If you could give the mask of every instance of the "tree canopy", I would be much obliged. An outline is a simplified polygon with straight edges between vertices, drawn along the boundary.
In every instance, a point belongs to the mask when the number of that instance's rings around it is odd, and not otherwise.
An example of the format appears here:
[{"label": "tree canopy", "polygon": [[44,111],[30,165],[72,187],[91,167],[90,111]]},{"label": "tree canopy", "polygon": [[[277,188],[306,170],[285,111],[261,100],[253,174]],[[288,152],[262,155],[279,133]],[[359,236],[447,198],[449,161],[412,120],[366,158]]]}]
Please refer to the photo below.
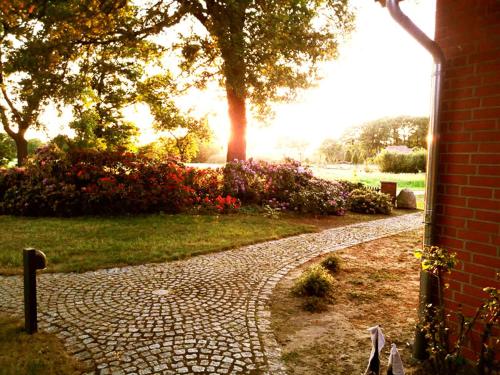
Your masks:
[{"label": "tree canopy", "polygon": [[[51,102],[59,104],[82,103],[83,86],[89,86],[90,82],[85,80],[88,72],[89,60],[87,56],[95,51],[96,46],[106,46],[108,50],[119,43],[122,47],[124,41],[139,43],[127,38],[118,38],[115,34],[121,28],[125,34],[134,19],[133,8],[126,6],[125,2],[90,0],[48,1],[44,0],[14,0],[10,2],[2,2],[0,9],[0,117],[4,130],[16,143],[18,163],[22,164],[28,153],[27,142],[25,138],[26,131],[31,127],[41,127],[39,116],[45,106]],[[120,59],[109,59],[114,62]]]},{"label": "tree canopy", "polygon": [[[141,3],[106,0],[74,0],[58,1],[36,0],[14,0],[0,4],[0,120],[5,131],[16,143],[18,163],[22,164],[27,155],[26,130],[40,126],[39,115],[49,103],[73,106],[75,118],[71,126],[85,142],[96,141],[110,145],[133,135],[134,129],[121,117],[121,109],[128,104],[136,102],[140,94],[137,85],[143,77],[145,62],[159,59],[163,48],[150,37],[175,25],[191,23],[191,27],[183,27],[171,46],[180,56],[180,67],[190,85],[202,87],[210,80],[216,80],[225,88],[231,125],[231,137],[228,147],[227,160],[246,158],[247,103],[253,112],[263,117],[270,115],[270,102],[291,100],[299,90],[310,87],[317,79],[319,62],[336,57],[339,39],[352,29],[353,17],[346,0],[205,0],[163,0]],[[157,123],[164,123],[165,116],[158,122],[158,111],[151,107]],[[175,110],[170,119],[184,120]]]},{"label": "tree canopy", "polygon": [[74,120],[68,125],[77,133],[71,144],[85,147],[112,148],[131,145],[138,129],[123,118],[122,111],[125,106],[138,102],[140,93],[138,86],[146,76],[146,67],[152,61],[160,61],[162,47],[148,40],[148,36],[178,21],[170,18],[158,19],[154,14],[154,7],[146,9],[127,1],[97,0],[74,0],[58,1],[36,0],[15,0],[0,3],[0,120],[5,131],[16,143],[18,164],[22,164],[28,153],[28,144],[24,136],[29,128],[43,127],[39,120],[39,115],[50,102],[60,107],[68,105],[73,108]]},{"label": "tree canopy", "polygon": [[356,127],[351,128],[343,134],[342,139],[344,144],[353,145],[367,157],[372,157],[376,155],[383,149],[388,146],[395,145],[405,145],[411,148],[427,148],[426,139],[429,120],[427,117],[398,116],[397,117],[387,117],[364,123]]},{"label": "tree canopy", "polygon": [[339,39],[351,30],[354,18],[348,7],[348,0],[224,0],[188,0],[164,1],[157,2],[148,12],[167,24],[167,20],[194,20],[194,26],[180,35],[174,46],[180,53],[181,59],[180,68],[192,78],[193,84],[203,86],[209,79],[217,79],[226,92],[231,128],[231,134],[228,146],[227,160],[246,159],[247,101],[256,114],[263,116],[270,115],[270,102],[291,100],[296,95],[297,91],[311,86],[318,77],[318,63],[336,57]]}]

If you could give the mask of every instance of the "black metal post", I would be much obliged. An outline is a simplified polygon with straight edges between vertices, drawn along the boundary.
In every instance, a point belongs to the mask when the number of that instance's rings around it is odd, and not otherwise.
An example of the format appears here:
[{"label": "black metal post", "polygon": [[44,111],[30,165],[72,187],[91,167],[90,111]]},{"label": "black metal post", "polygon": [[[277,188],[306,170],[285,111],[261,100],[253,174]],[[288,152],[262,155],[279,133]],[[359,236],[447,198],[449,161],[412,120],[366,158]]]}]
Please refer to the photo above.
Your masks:
[{"label": "black metal post", "polygon": [[46,266],[46,258],[44,253],[35,249],[29,248],[23,250],[24,278],[24,296],[25,318],[25,329],[30,334],[37,332],[37,307],[36,284],[36,269],[44,269]]}]

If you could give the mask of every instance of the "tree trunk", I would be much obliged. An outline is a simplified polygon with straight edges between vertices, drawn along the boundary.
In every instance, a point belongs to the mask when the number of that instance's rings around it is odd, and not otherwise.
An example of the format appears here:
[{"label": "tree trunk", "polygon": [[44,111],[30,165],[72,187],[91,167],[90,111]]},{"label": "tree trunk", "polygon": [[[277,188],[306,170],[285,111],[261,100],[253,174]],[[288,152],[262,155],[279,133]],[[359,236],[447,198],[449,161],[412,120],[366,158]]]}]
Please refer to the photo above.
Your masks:
[{"label": "tree trunk", "polygon": [[25,139],[23,134],[17,134],[17,135],[14,139],[16,144],[17,156],[17,163],[19,167],[23,166],[27,158],[28,154],[28,141]]},{"label": "tree trunk", "polygon": [[228,86],[226,87],[228,106],[228,110],[230,122],[230,134],[227,153],[227,162],[234,161],[235,159],[240,160],[246,160],[246,129],[247,125],[246,110],[246,105],[245,98],[237,94],[233,88]]}]

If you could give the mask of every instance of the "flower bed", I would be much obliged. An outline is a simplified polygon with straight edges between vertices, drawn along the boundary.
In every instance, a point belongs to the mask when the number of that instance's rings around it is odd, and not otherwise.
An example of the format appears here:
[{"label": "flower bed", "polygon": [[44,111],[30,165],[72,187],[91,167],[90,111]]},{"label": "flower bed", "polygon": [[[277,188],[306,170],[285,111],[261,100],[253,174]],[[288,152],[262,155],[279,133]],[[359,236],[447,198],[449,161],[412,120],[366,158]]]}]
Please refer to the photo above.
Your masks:
[{"label": "flower bed", "polygon": [[53,148],[45,148],[23,168],[0,171],[0,213],[7,214],[35,216],[63,216],[125,214],[133,214],[159,212],[175,213],[201,207],[206,211],[228,212],[239,207],[239,203],[234,197],[220,196],[221,190],[208,185],[197,191],[194,182],[199,180],[204,174],[173,160],[160,162],[130,153],[85,151],[72,151],[65,153]]},{"label": "flower bed", "polygon": [[241,204],[270,207],[274,210],[327,215],[343,215],[347,208],[350,185],[313,177],[311,170],[292,160],[280,164],[261,161],[234,161],[219,169],[199,169],[187,167],[175,160],[158,161],[131,153],[75,150],[64,152],[54,147],[45,147],[23,168],[7,169],[0,170],[0,214],[36,216],[69,216],[92,215],[131,214],[159,212],[173,213],[189,211],[200,213],[212,212],[225,213],[237,211]]},{"label": "flower bed", "polygon": [[345,214],[348,194],[339,183],[315,178],[309,168],[304,167],[297,161],[289,160],[281,164],[250,160],[248,161],[236,161],[227,163],[224,169],[224,192],[228,194],[239,198],[243,203],[250,204],[267,205],[276,210],[287,210],[305,213],[333,215],[341,215]]}]

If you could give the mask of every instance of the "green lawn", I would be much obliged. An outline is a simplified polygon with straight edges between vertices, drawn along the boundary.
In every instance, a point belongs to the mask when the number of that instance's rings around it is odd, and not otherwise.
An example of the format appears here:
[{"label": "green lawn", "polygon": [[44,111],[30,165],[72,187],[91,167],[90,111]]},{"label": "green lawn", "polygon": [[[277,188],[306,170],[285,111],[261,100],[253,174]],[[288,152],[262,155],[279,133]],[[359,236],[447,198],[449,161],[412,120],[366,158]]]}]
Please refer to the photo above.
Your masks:
[{"label": "green lawn", "polygon": [[341,179],[356,182],[362,182],[368,185],[379,187],[380,185],[380,181],[388,181],[397,182],[398,189],[408,188],[417,191],[422,191],[425,187],[425,173],[418,173],[414,174],[408,173],[397,174],[393,173],[381,173],[374,166],[369,166],[367,170],[364,165],[355,166],[347,165],[333,165],[328,167],[321,167],[315,166],[311,168],[315,176],[329,180],[336,180]]},{"label": "green lawn", "polygon": [[29,335],[23,331],[23,326],[21,321],[6,316],[0,315],[0,375],[21,375],[62,374],[67,375],[76,374],[80,374],[85,371],[85,368],[65,352],[62,342],[54,336],[49,334],[40,332],[33,335]]},{"label": "green lawn", "polygon": [[0,273],[7,274],[20,273],[22,264],[22,249],[26,247],[34,247],[45,252],[48,260],[48,271],[65,272],[79,272],[109,267],[168,261],[239,246],[317,230],[316,226],[284,220],[274,220],[258,215],[238,215],[209,216],[181,215],[157,215],[126,217],[38,218],[0,216],[0,236],[2,243],[0,250]]}]

